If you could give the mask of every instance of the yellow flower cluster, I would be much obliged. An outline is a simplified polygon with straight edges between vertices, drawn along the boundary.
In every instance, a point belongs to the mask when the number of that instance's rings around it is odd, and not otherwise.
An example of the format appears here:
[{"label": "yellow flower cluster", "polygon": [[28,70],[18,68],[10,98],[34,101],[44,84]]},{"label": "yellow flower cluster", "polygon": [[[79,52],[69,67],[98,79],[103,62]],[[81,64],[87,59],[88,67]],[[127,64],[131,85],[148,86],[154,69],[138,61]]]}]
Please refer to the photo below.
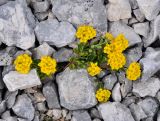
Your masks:
[{"label": "yellow flower cluster", "polygon": [[85,43],[89,40],[93,39],[96,35],[96,31],[92,26],[86,25],[81,25],[83,26],[79,26],[77,32],[76,31],[76,36],[79,40],[80,38],[80,42],[82,43]]},{"label": "yellow flower cluster", "polygon": [[119,34],[115,39],[112,37],[110,37],[111,36],[111,35],[109,36],[109,35],[109,33],[108,35],[109,37],[107,37],[109,38],[112,38],[112,40],[110,44],[106,44],[106,46],[104,48],[104,53],[107,53],[108,54],[112,52],[123,52],[128,46],[128,41],[124,36],[123,34]]},{"label": "yellow flower cluster", "polygon": [[137,80],[141,75],[141,73],[140,64],[136,62],[132,62],[129,66],[126,72],[127,78],[127,79],[132,80]]},{"label": "yellow flower cluster", "polygon": [[50,75],[56,72],[56,64],[57,66],[56,60],[52,58],[49,56],[43,56],[41,59],[40,63],[38,65],[40,68],[42,73],[45,73],[46,75]]},{"label": "yellow flower cluster", "polygon": [[105,35],[105,38],[109,40],[109,41],[113,41],[114,40],[114,36],[110,33],[107,32]]},{"label": "yellow flower cluster", "polygon": [[111,92],[109,90],[100,88],[100,90],[99,88],[96,92],[96,97],[99,102],[107,102],[109,99],[111,95]]},{"label": "yellow flower cluster", "polygon": [[31,64],[32,64],[32,60],[30,56],[27,54],[22,54],[18,56],[17,57],[14,62],[15,67],[16,71],[18,71],[20,73],[25,74],[29,73]]},{"label": "yellow flower cluster", "polygon": [[88,73],[92,76],[94,76],[100,73],[101,72],[101,68],[97,66],[97,63],[95,63],[91,62],[89,67],[87,69]]},{"label": "yellow flower cluster", "polygon": [[108,54],[108,65],[110,65],[111,69],[114,70],[118,70],[123,67],[126,63],[126,59],[123,53],[115,52]]}]

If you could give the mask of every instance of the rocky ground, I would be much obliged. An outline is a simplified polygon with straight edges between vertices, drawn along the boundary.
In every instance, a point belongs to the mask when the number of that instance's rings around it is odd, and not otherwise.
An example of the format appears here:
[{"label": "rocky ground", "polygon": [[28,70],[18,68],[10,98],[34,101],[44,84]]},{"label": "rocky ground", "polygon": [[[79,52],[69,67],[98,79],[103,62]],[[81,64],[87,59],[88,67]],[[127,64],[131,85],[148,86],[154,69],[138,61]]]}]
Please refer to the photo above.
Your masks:
[{"label": "rocky ground", "polygon": [[[160,0],[77,0],[0,0],[0,121],[160,121],[160,112],[159,108],[160,98],[160,30]],[[99,31],[103,33],[107,31],[111,32],[115,36],[122,32],[129,41],[130,49],[124,53],[128,58],[127,62],[138,61],[141,63],[143,69],[141,79],[133,82],[129,81],[125,78],[125,73],[121,72],[117,75],[104,71],[98,76],[100,80],[104,82],[105,88],[111,90],[112,96],[109,102],[101,104],[98,104],[95,96],[95,87],[91,77],[89,77],[87,71],[83,69],[79,70],[71,70],[68,68],[57,73],[51,78],[40,80],[35,70],[31,70],[29,74],[25,75],[21,75],[15,71],[12,63],[16,56],[23,53],[27,53],[38,59],[43,55],[49,55],[55,58],[62,65],[63,69],[67,63],[69,58],[74,54],[72,49],[76,47],[77,40],[75,38],[76,27],[81,24],[89,24],[93,26]]]}]

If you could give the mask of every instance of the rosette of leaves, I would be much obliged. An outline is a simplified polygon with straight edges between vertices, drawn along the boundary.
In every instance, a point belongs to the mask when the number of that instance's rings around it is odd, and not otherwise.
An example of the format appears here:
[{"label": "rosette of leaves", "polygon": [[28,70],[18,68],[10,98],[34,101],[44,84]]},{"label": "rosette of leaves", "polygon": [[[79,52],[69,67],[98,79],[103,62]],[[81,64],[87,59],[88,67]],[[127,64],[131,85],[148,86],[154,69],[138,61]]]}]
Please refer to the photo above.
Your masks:
[{"label": "rosette of leaves", "polygon": [[90,42],[86,43],[78,43],[77,48],[76,48],[72,51],[74,51],[74,56],[70,58],[70,62],[69,66],[71,69],[75,69],[86,68],[90,62],[97,62],[100,67],[105,68],[105,67],[101,65],[105,64],[106,65],[107,58],[105,53],[103,53],[103,49],[107,42],[107,41],[104,37],[100,37],[95,40],[91,40]]}]

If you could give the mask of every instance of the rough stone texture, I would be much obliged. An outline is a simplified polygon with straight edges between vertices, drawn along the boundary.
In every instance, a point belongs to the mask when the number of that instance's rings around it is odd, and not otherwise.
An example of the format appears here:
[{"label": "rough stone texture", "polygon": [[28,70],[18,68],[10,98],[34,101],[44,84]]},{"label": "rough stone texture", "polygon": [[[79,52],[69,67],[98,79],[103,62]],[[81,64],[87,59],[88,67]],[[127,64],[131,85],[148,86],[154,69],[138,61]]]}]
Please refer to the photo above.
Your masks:
[{"label": "rough stone texture", "polygon": [[46,99],[48,107],[51,108],[60,108],[58,97],[56,89],[54,83],[50,83],[50,82],[46,84],[45,84],[43,88],[43,93]]},{"label": "rough stone texture", "polygon": [[116,36],[120,33],[123,33],[128,40],[129,41],[129,45],[131,46],[136,44],[141,43],[141,38],[134,32],[133,28],[130,27],[123,23],[119,21],[111,23],[109,31],[110,32],[115,36]]},{"label": "rough stone texture", "polygon": [[131,7],[129,1],[130,0],[109,0],[109,5],[108,3],[107,10],[108,20],[111,21],[117,21],[121,19],[131,18]]},{"label": "rough stone texture", "polygon": [[101,120],[102,117],[97,109],[98,108],[92,108],[90,112],[91,117],[94,118],[100,118]]},{"label": "rough stone texture", "polygon": [[17,0],[15,1],[11,1],[5,4],[0,7],[0,40],[4,43],[9,46],[16,46],[22,49],[28,49],[34,46],[35,41],[35,37],[33,29],[35,25],[35,22],[33,14],[32,14],[30,9],[28,8],[25,0]]},{"label": "rough stone texture", "polygon": [[135,104],[131,104],[129,107],[132,115],[133,115],[133,116],[135,120],[135,121],[139,121],[144,118],[147,118],[147,116],[143,110],[139,105]]},{"label": "rough stone texture", "polygon": [[144,58],[141,59],[140,62],[141,63],[143,67],[142,76],[142,81],[146,81],[147,80],[152,76],[159,70],[160,70],[160,48],[154,49],[150,47],[149,46],[146,50]]},{"label": "rough stone texture", "polygon": [[158,109],[158,105],[159,107],[158,102],[158,101],[153,98],[149,97],[146,97],[145,99],[138,102],[138,104],[143,110],[147,116],[147,117],[151,116],[149,117],[153,117],[157,111]]},{"label": "rough stone texture", "polygon": [[70,23],[65,21],[61,22],[59,22],[55,19],[48,19],[48,20],[40,22],[36,27],[35,29],[35,33],[39,42],[42,43],[42,42],[46,42],[50,45],[54,45],[58,47],[62,47],[67,45],[75,40],[75,33],[76,31],[74,27]]},{"label": "rough stone texture", "polygon": [[160,121],[160,111],[158,112],[157,121]]},{"label": "rough stone texture", "polygon": [[126,105],[127,107],[133,103],[135,103],[137,99],[137,97],[135,96],[128,96],[124,98],[122,102],[122,104]]},{"label": "rough stone texture", "polygon": [[61,49],[54,53],[53,56],[56,60],[58,62],[64,62],[69,61],[69,59],[73,54],[73,50],[72,49],[62,48]]},{"label": "rough stone texture", "polygon": [[117,81],[117,78],[115,74],[111,74],[106,76],[101,80],[104,82],[104,87],[110,90],[112,90],[113,87]]},{"label": "rough stone texture", "polygon": [[1,0],[0,2],[0,6],[8,2],[8,0]]},{"label": "rough stone texture", "polygon": [[135,93],[141,96],[142,97],[149,96],[153,96],[154,97],[160,88],[160,80],[157,78],[151,77],[153,78],[151,78],[146,81],[137,81],[133,83],[133,93]]},{"label": "rough stone texture", "polygon": [[131,6],[132,9],[134,9],[138,8],[138,4],[136,0],[129,0],[129,2]]},{"label": "rough stone texture", "polygon": [[39,78],[35,69],[31,70],[28,74],[21,74],[16,71],[11,71],[7,74],[4,76],[3,80],[7,87],[9,91],[15,91],[19,89],[24,89],[32,87],[39,85],[41,85],[40,79]]},{"label": "rough stone texture", "polygon": [[6,101],[5,100],[1,102],[0,103],[0,114],[2,114],[6,109]]},{"label": "rough stone texture", "polygon": [[50,56],[54,53],[52,52],[55,52],[55,50],[45,42],[44,43],[39,46],[40,47],[34,48],[34,50],[32,52],[34,58],[39,59],[43,56],[47,56],[45,55]]},{"label": "rough stone texture", "polygon": [[91,118],[87,111],[74,111],[73,114],[73,116],[71,120],[74,121],[91,121]]},{"label": "rough stone texture", "polygon": [[[4,89],[4,82],[3,82],[3,78],[2,78],[2,70],[4,68],[0,67],[0,90],[2,89]],[[1,92],[1,91],[0,92]]]},{"label": "rough stone texture", "polygon": [[142,14],[143,12],[147,20],[151,20],[155,19],[158,14],[160,11],[160,6],[159,8],[160,4],[160,1],[158,0],[137,0],[138,6],[139,4],[140,9],[142,12]]},{"label": "rough stone texture", "polygon": [[86,109],[95,106],[97,103],[95,96],[95,91],[92,78],[90,78],[86,70],[82,69],[78,70],[70,70],[68,67],[65,71],[58,75],[57,75],[56,79],[58,84],[60,99],[61,105],[70,110],[82,109]]},{"label": "rough stone texture", "polygon": [[100,104],[98,107],[98,109],[102,116],[104,121],[135,121],[132,116],[130,110],[124,105],[118,102],[108,102],[106,103]]},{"label": "rough stone texture", "polygon": [[48,10],[49,8],[49,4],[48,0],[46,0],[42,1],[32,2],[32,4],[31,4],[34,10],[34,12],[37,12],[35,13],[40,12],[44,12]]},{"label": "rough stone texture", "polygon": [[89,0],[91,1],[85,0],[74,0],[76,1],[70,0],[53,0],[53,4],[52,2],[53,7],[52,10],[54,14],[58,19],[58,20],[63,21],[68,21],[72,23],[77,26],[78,25],[85,24],[89,23],[88,24],[92,25],[96,28],[102,31],[106,31],[107,29],[107,15],[105,6],[103,5],[103,1],[99,0]]},{"label": "rough stone texture", "polygon": [[120,102],[122,98],[121,98],[120,85],[118,82],[114,87],[112,91],[112,99],[117,102]]},{"label": "rough stone texture", "polygon": [[143,36],[143,37],[147,37],[149,33],[149,28],[150,30],[149,26],[149,22],[144,22],[146,23],[138,23],[133,25],[133,27],[136,33]]},{"label": "rough stone texture", "polygon": [[135,18],[133,17],[129,19],[129,25],[131,25],[137,23],[139,21]]},{"label": "rough stone texture", "polygon": [[14,105],[16,98],[16,97],[18,93],[18,91],[14,91],[16,92],[7,92],[7,95],[6,93],[5,98],[7,106],[9,109],[12,108],[13,104]]},{"label": "rough stone texture", "polygon": [[30,98],[25,94],[21,95],[19,95],[15,104],[12,108],[15,114],[20,117],[27,119],[29,121],[30,121],[34,118],[34,114],[35,110],[33,106]]},{"label": "rough stone texture", "polygon": [[141,9],[135,9],[137,10],[133,10],[133,12],[136,18],[139,22],[143,22],[145,19],[145,18],[144,14],[139,10]]},{"label": "rough stone texture", "polygon": [[57,120],[61,118],[62,116],[62,111],[59,109],[53,109],[52,112],[53,116],[53,120]]}]

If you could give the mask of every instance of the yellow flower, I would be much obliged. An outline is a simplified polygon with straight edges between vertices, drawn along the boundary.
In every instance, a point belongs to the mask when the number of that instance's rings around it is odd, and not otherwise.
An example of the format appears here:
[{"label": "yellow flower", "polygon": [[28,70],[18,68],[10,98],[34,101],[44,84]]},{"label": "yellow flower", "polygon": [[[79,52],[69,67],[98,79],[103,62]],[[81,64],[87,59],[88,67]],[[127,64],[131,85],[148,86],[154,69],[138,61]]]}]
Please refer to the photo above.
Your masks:
[{"label": "yellow flower", "polygon": [[129,66],[126,72],[127,78],[127,79],[132,80],[137,80],[141,75],[141,73],[140,64],[136,62],[132,62]]},{"label": "yellow flower", "polygon": [[92,26],[86,25],[81,25],[83,26],[79,26],[77,32],[76,31],[76,36],[79,40],[80,38],[80,42],[82,43],[85,43],[89,40],[93,39],[96,35],[96,31]]},{"label": "yellow flower", "polygon": [[108,65],[110,65],[111,69],[114,70],[118,70],[123,67],[126,63],[126,59],[124,55],[123,54],[123,53],[114,52],[109,54],[108,55]]},{"label": "yellow flower", "polygon": [[100,73],[101,72],[101,68],[97,66],[97,63],[95,63],[91,62],[89,67],[87,69],[88,73],[92,76],[94,76]]},{"label": "yellow flower", "polygon": [[99,102],[107,102],[109,99],[111,95],[111,92],[109,90],[100,88],[100,90],[99,88],[96,92],[96,97]]},{"label": "yellow flower", "polygon": [[14,62],[15,67],[16,71],[20,72],[18,73],[26,74],[30,71],[30,67],[32,63],[32,61],[31,57],[27,54],[22,54],[18,56],[17,56]]},{"label": "yellow flower", "polygon": [[41,59],[40,63],[38,65],[40,68],[42,73],[45,73],[46,75],[50,75],[56,72],[56,64],[57,66],[56,60],[52,58],[49,56],[43,56]]},{"label": "yellow flower", "polygon": [[115,40],[114,39],[114,36],[110,33],[107,32],[105,35],[105,39],[106,38],[111,41]]}]

